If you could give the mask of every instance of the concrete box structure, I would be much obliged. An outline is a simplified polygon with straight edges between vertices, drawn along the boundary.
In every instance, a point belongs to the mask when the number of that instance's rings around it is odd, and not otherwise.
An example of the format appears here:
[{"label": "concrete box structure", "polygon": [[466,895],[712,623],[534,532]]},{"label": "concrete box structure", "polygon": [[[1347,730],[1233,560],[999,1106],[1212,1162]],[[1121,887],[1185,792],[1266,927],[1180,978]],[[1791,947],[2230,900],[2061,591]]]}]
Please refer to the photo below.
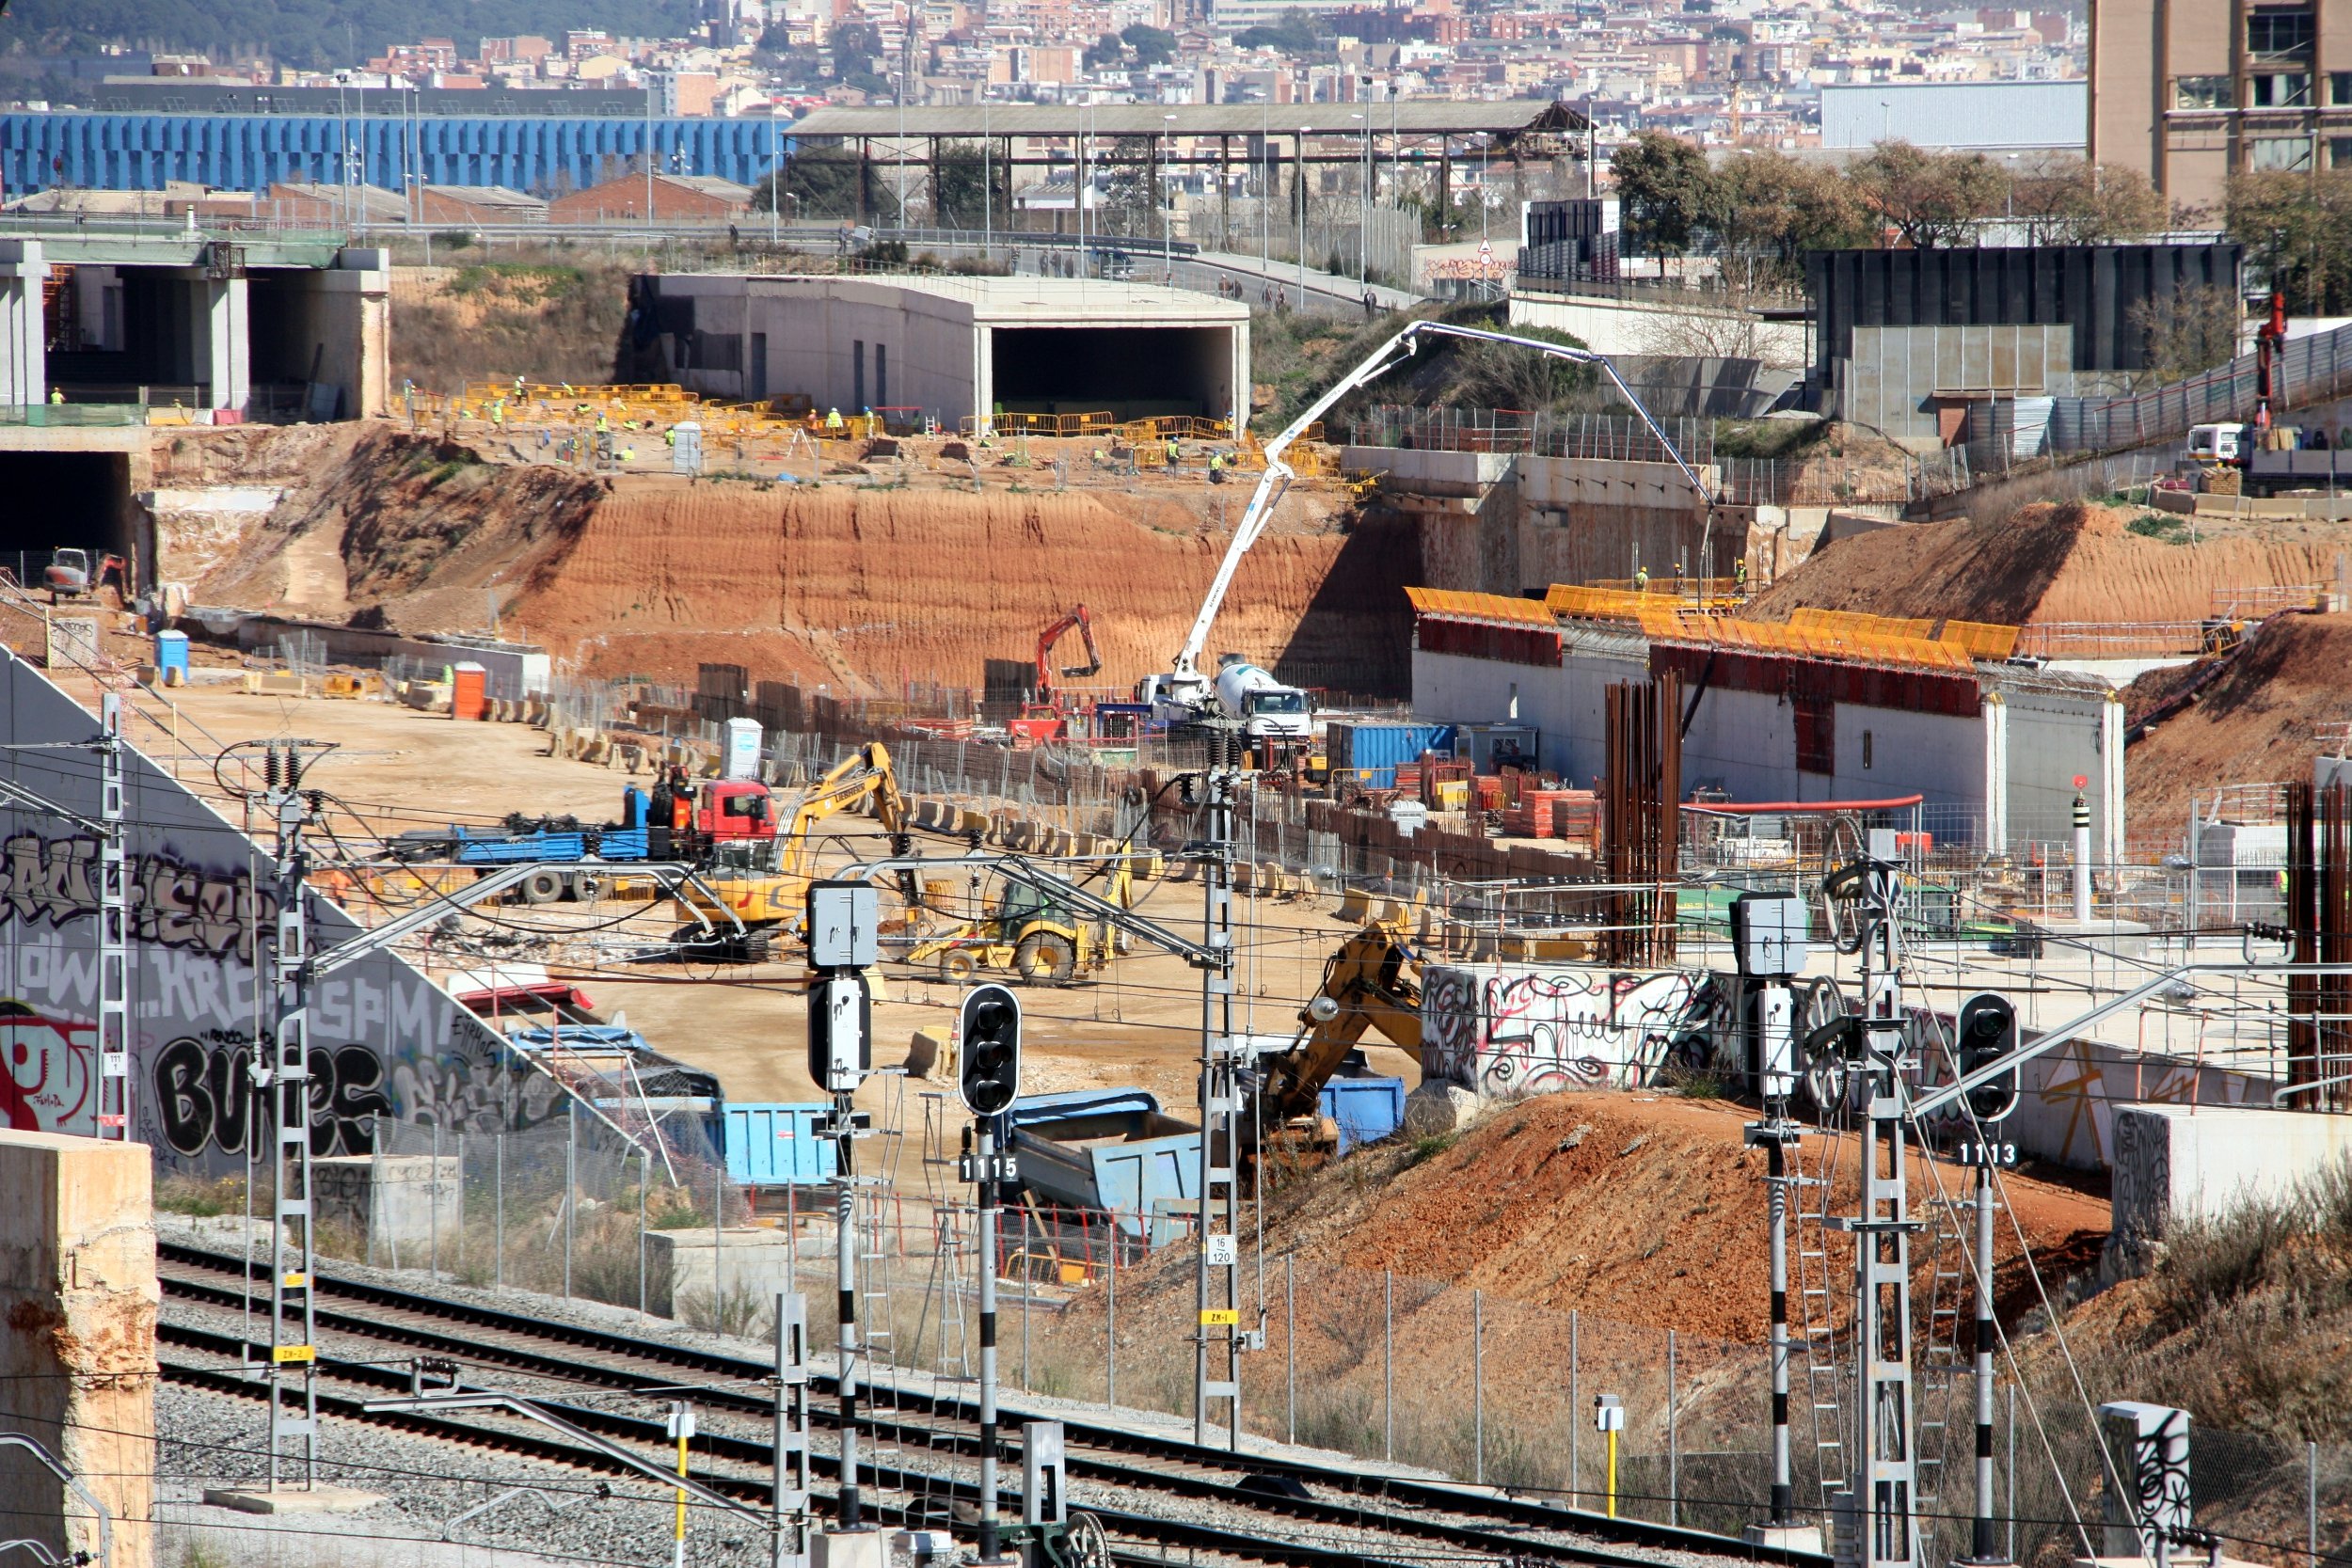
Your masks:
[{"label": "concrete box structure", "polygon": [[713,274],[642,277],[636,283],[638,370],[709,396],[757,401],[798,392],[848,416],[868,408],[914,409],[951,429],[961,420],[1000,411],[1055,413],[1112,412],[1125,418],[1181,413],[1236,421],[1246,417],[1249,385],[1248,309],[1243,303],[1167,287],[1045,277],[784,277]]},{"label": "concrete box structure", "polygon": [[706,1227],[646,1231],[647,1310],[656,1315],[674,1318],[692,1316],[709,1323],[714,1307],[746,1301],[760,1308],[771,1307],[775,1295],[795,1290],[790,1266],[795,1248],[782,1228],[754,1227],[718,1230]]},{"label": "concrete box structure", "polygon": [[[0,1131],[0,1376],[8,1390],[7,1429],[32,1438],[90,1490],[111,1516],[108,1568],[150,1568],[152,1563],[154,1331],[158,1304],[150,1149],[140,1145],[38,1132]],[[9,1537],[24,1537],[57,1561],[82,1551],[97,1561],[102,1540],[93,1513],[61,1481],[19,1451],[0,1462],[0,1502]]]},{"label": "concrete box structure", "polygon": [[[389,260],[382,249],[285,243],[230,244],[191,234],[91,232],[0,241],[0,404],[44,405],[55,388],[69,401],[135,402],[142,388],[152,404],[247,413],[258,388],[306,388],[304,416],[316,420],[377,416],[389,410]],[[67,277],[98,306],[71,342],[50,342],[41,303],[46,285]]]},{"label": "concrete box structure", "polygon": [[2141,1103],[2119,1106],[2114,1114],[2112,1156],[2112,1245],[2126,1252],[2160,1238],[2174,1221],[2217,1219],[2251,1202],[2283,1200],[2316,1175],[2352,1157],[2352,1119],[2339,1115],[2257,1107]]},{"label": "concrete box structure", "polygon": [[314,1212],[322,1230],[340,1230],[390,1267],[416,1266],[437,1246],[454,1248],[462,1224],[461,1158],[456,1155],[398,1154],[323,1157],[312,1160]]}]

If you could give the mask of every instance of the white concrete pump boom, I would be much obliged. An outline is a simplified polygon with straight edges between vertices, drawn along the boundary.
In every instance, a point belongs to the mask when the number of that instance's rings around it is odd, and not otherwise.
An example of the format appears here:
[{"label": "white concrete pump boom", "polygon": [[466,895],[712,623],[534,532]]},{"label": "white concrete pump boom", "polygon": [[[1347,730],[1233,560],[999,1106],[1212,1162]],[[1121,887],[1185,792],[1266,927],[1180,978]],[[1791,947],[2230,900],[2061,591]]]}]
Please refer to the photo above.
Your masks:
[{"label": "white concrete pump boom", "polygon": [[1713,502],[1705,483],[1605,356],[1590,351],[1506,333],[1424,320],[1412,322],[1329,388],[1264,447],[1265,466],[1183,647],[1164,682],[1163,694],[1171,701],[1202,709],[1214,700],[1209,678],[1200,673],[1198,661],[1242,559],[1262,534],[1274,507],[1295,475],[1282,458],[1288,448],[1346,394],[1374,381],[1413,355],[1422,337],[1441,336],[1522,347],[1549,356],[1598,367],[1684,475],[1704,506]]}]

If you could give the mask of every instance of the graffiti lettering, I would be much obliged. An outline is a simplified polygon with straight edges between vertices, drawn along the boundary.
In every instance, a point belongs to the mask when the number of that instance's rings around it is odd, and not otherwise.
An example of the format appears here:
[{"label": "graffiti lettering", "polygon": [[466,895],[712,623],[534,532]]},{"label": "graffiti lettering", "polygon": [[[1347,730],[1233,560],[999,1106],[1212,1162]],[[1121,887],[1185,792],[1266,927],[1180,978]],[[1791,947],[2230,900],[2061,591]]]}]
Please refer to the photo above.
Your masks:
[{"label": "graffiti lettering", "polygon": [[49,1018],[20,999],[0,999],[0,1124],[16,1131],[58,1131],[90,1107],[96,1031],[94,1025]]},{"label": "graffiti lettering", "polygon": [[[171,948],[190,948],[252,961],[252,926],[267,928],[275,919],[276,898],[267,889],[255,890],[249,875],[209,872],[161,855],[149,855],[135,860],[129,886],[135,940]],[[56,925],[96,913],[97,898],[93,872],[98,842],[87,836],[50,839],[26,832],[0,843],[0,922]],[[248,899],[256,905],[248,918]]]},{"label": "graffiti lettering", "polygon": [[[198,1038],[183,1037],[168,1043],[155,1055],[153,1070],[157,1113],[167,1143],[181,1155],[194,1156],[212,1147],[228,1153],[246,1148],[251,1094],[250,1044],[232,1040],[208,1047]],[[365,1046],[314,1047],[309,1054],[308,1105],[311,1151],[316,1156],[372,1153],[375,1117],[392,1113],[392,1101],[383,1091],[383,1066],[375,1053]]]},{"label": "graffiti lettering", "polygon": [[1578,970],[1510,974],[1434,965],[1423,987],[1424,1074],[1491,1097],[1546,1092],[1618,1081],[1629,1086],[1646,1081],[1663,1068],[1702,1066],[1708,1052],[1708,1021],[1713,1006],[1712,981],[1679,972],[1645,975]]}]

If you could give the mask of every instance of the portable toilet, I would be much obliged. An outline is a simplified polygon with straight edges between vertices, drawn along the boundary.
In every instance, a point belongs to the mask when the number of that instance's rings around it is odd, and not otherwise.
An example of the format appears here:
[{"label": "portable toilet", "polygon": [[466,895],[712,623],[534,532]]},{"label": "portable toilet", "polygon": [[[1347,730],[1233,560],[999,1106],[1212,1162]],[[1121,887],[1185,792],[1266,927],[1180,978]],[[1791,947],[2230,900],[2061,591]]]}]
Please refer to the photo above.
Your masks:
[{"label": "portable toilet", "polygon": [[481,721],[487,717],[486,673],[482,665],[469,661],[455,664],[453,671],[452,705],[453,719],[461,721]]},{"label": "portable toilet", "polygon": [[739,717],[725,720],[723,776],[729,779],[754,779],[757,778],[761,738],[761,726],[757,720]]},{"label": "portable toilet", "polygon": [[167,687],[175,687],[186,684],[189,667],[189,641],[186,632],[176,630],[164,630],[155,635],[155,663],[159,684]]}]

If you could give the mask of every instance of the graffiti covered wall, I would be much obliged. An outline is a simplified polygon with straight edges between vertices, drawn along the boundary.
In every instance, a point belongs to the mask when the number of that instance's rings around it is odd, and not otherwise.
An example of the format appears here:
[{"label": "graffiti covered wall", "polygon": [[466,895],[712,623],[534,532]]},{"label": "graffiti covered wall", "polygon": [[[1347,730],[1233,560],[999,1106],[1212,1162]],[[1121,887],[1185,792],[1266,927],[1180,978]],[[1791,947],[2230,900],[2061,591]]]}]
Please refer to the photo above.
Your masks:
[{"label": "graffiti covered wall", "polygon": [[1484,1096],[1497,1097],[1589,1087],[1638,1085],[1666,1066],[1703,1067],[1710,1054],[1708,1022],[1713,1007],[1713,983],[1708,975],[1676,971],[1648,974],[1565,966],[1432,966],[1424,972],[1422,1001],[1424,1078],[1457,1084]]},{"label": "graffiti covered wall", "polygon": [[[254,930],[269,931],[275,911],[270,863],[233,824],[134,749],[126,760],[133,942],[130,986],[135,1132],[167,1164],[199,1170],[238,1166],[246,1143],[247,1068],[258,1018]],[[496,1035],[405,960],[381,952],[357,960],[317,986],[311,1011],[310,1145],[319,1155],[368,1151],[378,1117],[474,1132],[523,1128],[564,1115],[564,1089],[519,1061]],[[88,1135],[96,1130],[96,840],[56,814],[0,806],[0,1125]],[[76,746],[97,732],[92,715],[3,647],[0,654],[0,776],[86,818],[99,816],[98,758]],[[360,927],[329,902],[313,899],[313,931],[322,949],[357,933]]]}]

